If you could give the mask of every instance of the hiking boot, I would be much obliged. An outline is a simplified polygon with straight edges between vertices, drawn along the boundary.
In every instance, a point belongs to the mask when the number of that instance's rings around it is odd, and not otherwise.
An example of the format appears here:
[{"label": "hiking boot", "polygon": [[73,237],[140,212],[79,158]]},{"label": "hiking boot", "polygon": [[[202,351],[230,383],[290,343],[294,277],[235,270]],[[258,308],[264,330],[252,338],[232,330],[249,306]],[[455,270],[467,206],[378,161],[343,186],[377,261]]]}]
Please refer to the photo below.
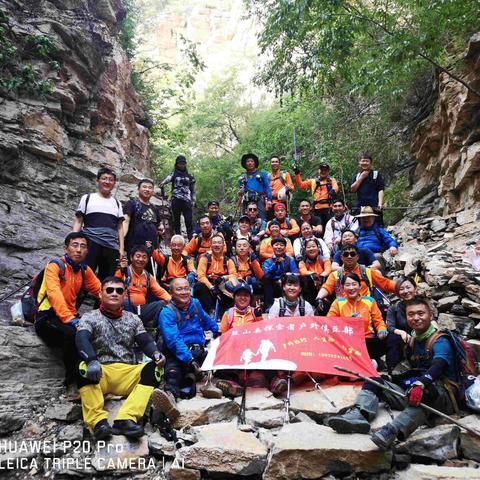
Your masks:
[{"label": "hiking boot", "polygon": [[200,386],[200,391],[203,396],[203,397],[213,399],[218,399],[223,397],[223,391],[219,388],[215,387],[212,383],[210,383],[201,387]]},{"label": "hiking boot", "polygon": [[238,397],[243,395],[244,388],[237,383],[233,381],[229,380],[217,380],[216,387],[221,390],[226,397]]},{"label": "hiking boot", "polygon": [[272,380],[272,381],[270,385],[270,390],[275,397],[277,397],[281,395],[285,392],[286,392],[288,388],[288,384],[286,379],[277,377]]},{"label": "hiking boot", "polygon": [[387,450],[391,448],[397,437],[397,430],[393,425],[389,423],[371,435],[371,440],[382,450]]},{"label": "hiking boot", "polygon": [[101,420],[94,426],[93,431],[93,435],[96,441],[97,440],[103,440],[111,437],[112,435],[112,429],[107,420],[103,419],[104,420]]},{"label": "hiking boot", "polygon": [[134,438],[138,438],[144,436],[144,430],[142,426],[136,422],[130,419],[123,420],[115,420],[112,427],[112,433],[115,435],[123,435],[127,437]]},{"label": "hiking boot", "polygon": [[172,423],[181,415],[177,407],[176,402],[174,395],[170,392],[158,389],[155,389],[152,394],[152,402],[154,410],[157,410],[164,414]]},{"label": "hiking boot", "polygon": [[345,414],[331,417],[328,421],[328,426],[333,429],[338,433],[346,434],[355,433],[360,433],[365,434],[370,431],[370,424],[361,413],[358,408],[354,407],[346,412]]}]

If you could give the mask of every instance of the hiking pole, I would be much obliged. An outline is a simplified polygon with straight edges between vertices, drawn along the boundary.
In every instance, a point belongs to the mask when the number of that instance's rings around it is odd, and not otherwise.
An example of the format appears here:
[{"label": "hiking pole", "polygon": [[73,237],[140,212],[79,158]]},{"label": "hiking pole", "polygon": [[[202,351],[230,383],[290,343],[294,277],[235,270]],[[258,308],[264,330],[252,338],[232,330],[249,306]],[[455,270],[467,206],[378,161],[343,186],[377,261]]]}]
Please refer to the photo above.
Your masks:
[{"label": "hiking pole", "polygon": [[[335,369],[359,378],[395,395],[405,399],[407,399],[407,395],[391,388],[370,378],[366,377],[346,368],[334,365]],[[435,414],[464,429],[470,433],[480,438],[480,432],[473,429],[464,425],[450,416],[438,410],[423,403],[421,403],[418,405],[430,412]]]},{"label": "hiking pole", "polygon": [[245,411],[246,413],[246,396],[247,384],[246,380],[247,376],[247,373],[246,368],[244,371],[245,385],[243,389],[242,396],[242,398],[240,408],[237,419],[237,425],[242,425],[246,424]]},{"label": "hiking pole", "polygon": [[314,388],[319,391],[334,408],[336,408],[336,406],[335,404],[321,387],[319,382],[317,382],[309,372],[306,372],[308,376],[312,381],[314,384]]},{"label": "hiking pole", "polygon": [[290,403],[291,383],[291,373],[290,369],[287,373],[287,393],[286,397],[284,401],[285,412],[283,424],[289,424],[290,422]]},{"label": "hiking pole", "polygon": [[9,293],[5,296],[0,299],[0,303],[2,303],[9,298],[22,289],[28,286],[33,281],[31,280],[30,280],[26,283],[21,285],[21,286],[14,290]]}]

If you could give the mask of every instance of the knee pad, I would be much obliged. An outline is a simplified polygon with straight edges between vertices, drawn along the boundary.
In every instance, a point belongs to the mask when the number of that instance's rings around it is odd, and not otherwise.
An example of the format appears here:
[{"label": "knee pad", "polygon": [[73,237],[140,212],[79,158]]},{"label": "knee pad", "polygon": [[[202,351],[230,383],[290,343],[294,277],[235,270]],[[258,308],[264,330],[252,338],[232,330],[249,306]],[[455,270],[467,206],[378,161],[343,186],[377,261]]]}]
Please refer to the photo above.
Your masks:
[{"label": "knee pad", "polygon": [[153,362],[148,362],[141,371],[139,383],[143,385],[149,386],[158,387],[159,383],[160,383],[157,379],[155,372],[156,366]]}]

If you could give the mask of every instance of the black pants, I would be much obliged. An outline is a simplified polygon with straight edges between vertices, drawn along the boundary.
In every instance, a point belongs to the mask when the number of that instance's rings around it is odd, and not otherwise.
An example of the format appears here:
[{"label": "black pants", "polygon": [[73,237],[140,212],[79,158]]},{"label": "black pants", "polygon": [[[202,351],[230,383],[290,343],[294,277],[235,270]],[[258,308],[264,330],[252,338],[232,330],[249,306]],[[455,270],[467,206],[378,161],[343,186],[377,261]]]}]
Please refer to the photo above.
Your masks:
[{"label": "black pants", "polygon": [[[205,284],[201,282],[197,282],[194,287],[194,297],[199,300],[201,304],[203,309],[208,313],[215,312],[217,298],[213,296],[209,289]],[[223,315],[224,312],[233,305],[233,300],[229,297],[225,296],[224,294],[220,293],[220,300],[218,320],[217,318],[214,320],[219,321]]]},{"label": "black pants", "polygon": [[37,334],[49,347],[61,349],[63,362],[65,367],[65,384],[68,385],[75,382],[77,378],[78,366],[80,360],[75,343],[76,327],[64,323],[57,317],[52,308],[51,310],[39,313],[35,325],[35,329]]},{"label": "black pants", "polygon": [[313,280],[311,276],[302,276],[301,278],[302,294],[304,299],[312,305],[314,305],[319,289],[317,289]]},{"label": "black pants", "polygon": [[191,239],[193,235],[193,225],[192,210],[192,206],[191,202],[190,202],[173,197],[171,204],[173,219],[173,226],[175,234],[181,234],[181,225],[180,218],[182,214],[186,225],[188,239]]},{"label": "black pants", "polygon": [[401,362],[404,358],[404,343],[401,336],[393,333],[389,333],[386,340],[387,344],[386,359],[387,366],[389,370],[393,370],[397,364]]},{"label": "black pants", "polygon": [[86,262],[95,273],[98,267],[97,277],[101,281],[107,277],[114,275],[117,268],[119,257],[119,252],[118,250],[102,246],[95,242],[90,240],[88,247],[88,252]]},{"label": "black pants", "polygon": [[264,277],[263,281],[264,293],[265,309],[268,310],[272,306],[274,302],[274,298],[278,298],[282,296],[283,292],[279,281],[272,280],[272,278]]},{"label": "black pants", "polygon": [[[172,393],[177,399],[180,395],[180,389],[182,388],[182,384],[187,384],[191,388],[195,386],[194,374],[189,365],[177,359],[178,358],[169,351],[165,351],[166,360],[165,369],[165,385],[164,390]],[[201,366],[207,355],[207,351],[202,347],[191,348],[191,352],[193,357],[200,366]]]},{"label": "black pants", "polygon": [[386,354],[387,348],[387,343],[386,339],[382,340],[375,338],[365,338],[368,353],[371,359],[378,359]]},{"label": "black pants", "polygon": [[329,208],[319,208],[321,209],[316,209],[314,210],[314,214],[320,218],[322,223],[322,229],[323,227],[322,233],[322,237],[325,232],[326,225],[332,216],[331,209]]}]

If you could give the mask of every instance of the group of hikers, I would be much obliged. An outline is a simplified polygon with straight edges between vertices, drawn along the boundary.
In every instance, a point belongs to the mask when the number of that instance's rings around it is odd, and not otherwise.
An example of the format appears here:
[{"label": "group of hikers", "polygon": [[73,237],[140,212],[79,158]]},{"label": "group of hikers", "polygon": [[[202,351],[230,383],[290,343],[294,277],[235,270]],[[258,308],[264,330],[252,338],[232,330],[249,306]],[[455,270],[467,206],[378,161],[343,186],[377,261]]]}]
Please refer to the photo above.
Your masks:
[{"label": "group of hikers", "polygon": [[[177,399],[196,396],[196,384],[204,375],[200,367],[207,355],[207,342],[235,327],[269,318],[323,315],[337,317],[362,317],[367,350],[377,370],[388,374],[389,381],[379,375],[377,380],[407,392],[406,400],[386,396],[385,392],[366,383],[349,413],[332,417],[329,426],[341,433],[367,433],[380,399],[405,409],[396,419],[372,435],[373,442],[385,449],[427,421],[426,413],[418,405],[422,400],[449,414],[454,409],[458,396],[453,348],[447,338],[437,330],[429,302],[416,296],[416,281],[409,277],[393,280],[385,276],[385,256],[398,254],[398,245],[383,227],[384,182],[380,173],[372,168],[372,157],[364,153],[358,161],[359,171],[351,180],[349,189],[357,195],[357,215],[348,214],[337,183],[327,164],[320,164],[316,178],[303,180],[299,168],[294,168],[296,187],[312,191],[312,201],[301,200],[296,219],[289,210],[291,195],[295,188],[289,173],[280,169],[281,160],[275,155],[270,160],[271,174],[259,169],[259,158],[253,154],[245,154],[240,162],[245,170],[238,184],[240,215],[236,223],[221,216],[219,201],[211,200],[195,226],[192,222],[192,209],[195,198],[195,179],[188,171],[184,155],[175,160],[175,169],[161,184],[172,183],[173,234],[169,244],[170,254],[159,248],[160,212],[151,202],[155,187],[153,180],[143,179],[138,184],[138,196],[122,206],[112,193],[118,178],[110,168],[101,168],[97,175],[97,191],[81,197],[72,231],[65,237],[64,256],[47,263],[36,299],[35,331],[49,345],[61,348],[66,372],[65,383],[78,385],[84,420],[96,439],[105,439],[116,433],[138,438],[144,434],[142,419],[151,398],[154,412],[174,421],[179,415]],[[267,387],[278,397],[287,390],[286,372],[254,371],[247,375],[234,371],[214,371],[216,382],[207,384],[200,392],[205,396],[239,396],[246,387]],[[103,397],[107,394],[127,396],[112,425],[108,423]],[[86,291],[95,298],[94,309],[80,316],[78,307]],[[411,367],[399,375],[397,369],[406,359]],[[398,302],[390,305],[385,294],[396,294]],[[292,378],[296,384],[306,379],[299,371]],[[181,215],[186,225],[187,240],[181,233]]]}]

